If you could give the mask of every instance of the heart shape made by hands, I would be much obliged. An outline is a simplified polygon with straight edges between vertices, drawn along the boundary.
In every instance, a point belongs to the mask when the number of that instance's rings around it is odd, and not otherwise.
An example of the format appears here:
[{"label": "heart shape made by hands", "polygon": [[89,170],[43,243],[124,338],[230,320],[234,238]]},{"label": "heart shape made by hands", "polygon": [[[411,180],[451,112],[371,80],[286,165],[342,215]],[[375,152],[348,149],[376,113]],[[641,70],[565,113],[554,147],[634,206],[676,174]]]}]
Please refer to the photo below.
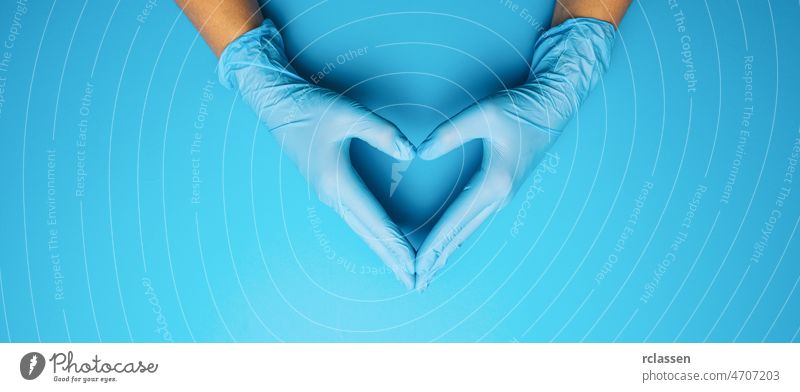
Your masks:
[{"label": "heart shape made by hands", "polygon": [[[475,141],[436,160],[428,161],[419,158],[406,162],[398,162],[360,140],[354,140],[351,145],[351,162],[370,190],[376,197],[392,219],[399,226],[413,246],[418,249],[440,216],[465,186],[481,165],[483,147],[481,141]],[[424,112],[400,117],[394,121],[401,130],[410,129],[397,123],[410,122],[425,122],[427,126],[418,126],[413,128],[428,131],[433,129],[439,122],[429,125],[432,115]],[[405,132],[415,145],[419,145],[422,139],[416,134]],[[384,113],[385,118],[392,118],[398,116]]]},{"label": "heart shape made by hands", "polygon": [[[292,21],[285,26],[284,37],[294,67],[314,83],[342,92],[396,124],[417,147],[436,126],[481,98],[501,89],[514,86],[523,81],[528,71],[532,45],[541,29],[539,24],[548,18],[553,5],[525,4],[528,19],[520,19],[518,15],[492,2],[474,2],[468,7],[448,7],[446,14],[430,2],[419,0],[374,3],[365,9],[363,2],[343,0],[317,7],[309,1],[297,1],[268,5],[268,12],[280,21]],[[353,165],[368,187],[417,249],[439,217],[481,166],[483,147],[481,140],[473,141],[439,159],[427,161],[418,158],[410,162],[398,162],[361,141],[355,139],[351,144],[350,157]]]}]

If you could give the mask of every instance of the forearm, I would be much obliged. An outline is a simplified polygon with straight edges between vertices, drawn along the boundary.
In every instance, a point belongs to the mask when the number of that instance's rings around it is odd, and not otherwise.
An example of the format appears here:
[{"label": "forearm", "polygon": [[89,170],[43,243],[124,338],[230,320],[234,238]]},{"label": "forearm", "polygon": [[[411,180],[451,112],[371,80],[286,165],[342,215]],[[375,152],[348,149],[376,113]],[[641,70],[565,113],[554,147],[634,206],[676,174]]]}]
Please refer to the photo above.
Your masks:
[{"label": "forearm", "polygon": [[227,45],[246,32],[258,27],[262,23],[263,19],[257,0],[175,0],[176,4],[182,9],[215,54],[219,56]]},{"label": "forearm", "polygon": [[556,26],[568,19],[575,18],[592,18],[609,22],[618,27],[632,0],[556,0],[556,5],[551,24],[552,26]]}]

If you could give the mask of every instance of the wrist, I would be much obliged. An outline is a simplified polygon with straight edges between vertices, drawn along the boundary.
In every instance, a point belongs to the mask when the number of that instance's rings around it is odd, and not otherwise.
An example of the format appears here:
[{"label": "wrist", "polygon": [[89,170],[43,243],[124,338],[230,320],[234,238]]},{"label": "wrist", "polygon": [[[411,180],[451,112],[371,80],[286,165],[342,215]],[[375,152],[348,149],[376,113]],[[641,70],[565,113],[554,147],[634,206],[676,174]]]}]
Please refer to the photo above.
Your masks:
[{"label": "wrist", "polygon": [[244,88],[251,83],[239,79],[250,78],[254,75],[260,75],[264,78],[273,80],[267,85],[275,85],[293,82],[305,81],[294,73],[284,52],[284,43],[279,31],[272,21],[268,19],[264,19],[260,26],[243,34],[229,44],[222,52],[218,64],[218,74],[221,84],[227,88]]}]

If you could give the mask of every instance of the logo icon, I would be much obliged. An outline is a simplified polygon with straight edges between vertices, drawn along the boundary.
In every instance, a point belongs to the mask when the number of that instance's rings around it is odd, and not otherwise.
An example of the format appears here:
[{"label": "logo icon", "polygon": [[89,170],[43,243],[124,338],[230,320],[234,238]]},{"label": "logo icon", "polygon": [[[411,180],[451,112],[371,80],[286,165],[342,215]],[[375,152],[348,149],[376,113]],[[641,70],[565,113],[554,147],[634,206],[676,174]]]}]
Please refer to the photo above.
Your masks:
[{"label": "logo icon", "polygon": [[20,362],[20,372],[23,378],[27,380],[31,380],[35,379],[40,376],[44,369],[45,364],[45,360],[43,355],[37,352],[31,352],[24,355]]},{"label": "logo icon", "polygon": [[399,185],[400,181],[402,181],[404,172],[410,167],[411,161],[404,161],[392,163],[391,170],[391,181],[389,193],[389,197],[391,198]]}]

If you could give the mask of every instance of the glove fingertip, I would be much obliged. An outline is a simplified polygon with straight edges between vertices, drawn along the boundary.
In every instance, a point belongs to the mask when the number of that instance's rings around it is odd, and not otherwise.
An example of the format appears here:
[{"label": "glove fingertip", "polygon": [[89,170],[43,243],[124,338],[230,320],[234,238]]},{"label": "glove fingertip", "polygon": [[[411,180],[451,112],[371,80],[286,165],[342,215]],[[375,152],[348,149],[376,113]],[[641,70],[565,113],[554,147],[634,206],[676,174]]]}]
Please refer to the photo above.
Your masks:
[{"label": "glove fingertip", "polygon": [[398,137],[395,143],[397,154],[396,159],[404,161],[408,161],[413,159],[417,153],[416,148],[404,137]]},{"label": "glove fingertip", "polygon": [[462,138],[458,136],[458,131],[454,124],[452,118],[437,126],[426,139],[420,145],[417,149],[417,155],[424,160],[431,160],[436,159],[442,156],[456,148],[464,142]]},{"label": "glove fingertip", "polygon": [[437,148],[435,139],[423,142],[417,150],[417,156],[424,160],[431,160],[436,159],[443,155],[442,148]]},{"label": "glove fingertip", "polygon": [[391,245],[386,248],[390,253],[383,258],[384,263],[393,271],[398,278],[402,275],[407,276],[409,281],[413,280],[414,272],[414,266],[415,254],[409,244],[397,242]]},{"label": "glove fingertip", "polygon": [[417,281],[416,288],[419,293],[425,292],[429,287],[433,279],[435,272],[431,272],[421,275],[417,275]]},{"label": "glove fingertip", "polygon": [[406,289],[410,290],[414,288],[414,276],[405,272],[406,271],[400,270],[396,270],[394,271],[396,279],[399,280],[406,288]]},{"label": "glove fingertip", "polygon": [[404,263],[405,271],[410,274],[413,275],[416,273],[415,268],[415,266],[413,258],[409,258],[411,259],[407,259]]},{"label": "glove fingertip", "polygon": [[429,252],[422,255],[418,260],[416,264],[416,268],[415,273],[419,276],[423,277],[428,275],[432,267],[435,262],[435,256]]},{"label": "glove fingertip", "polygon": [[406,161],[413,159],[416,155],[416,148],[394,124],[374,114],[367,123],[365,129],[359,132],[356,137],[366,142],[375,148],[397,160]]},{"label": "glove fingertip", "polygon": [[400,240],[398,237],[398,242],[392,246],[391,251],[395,258],[391,262],[404,272],[413,275],[415,272],[414,263],[415,257],[415,253],[409,244],[404,240]]}]

